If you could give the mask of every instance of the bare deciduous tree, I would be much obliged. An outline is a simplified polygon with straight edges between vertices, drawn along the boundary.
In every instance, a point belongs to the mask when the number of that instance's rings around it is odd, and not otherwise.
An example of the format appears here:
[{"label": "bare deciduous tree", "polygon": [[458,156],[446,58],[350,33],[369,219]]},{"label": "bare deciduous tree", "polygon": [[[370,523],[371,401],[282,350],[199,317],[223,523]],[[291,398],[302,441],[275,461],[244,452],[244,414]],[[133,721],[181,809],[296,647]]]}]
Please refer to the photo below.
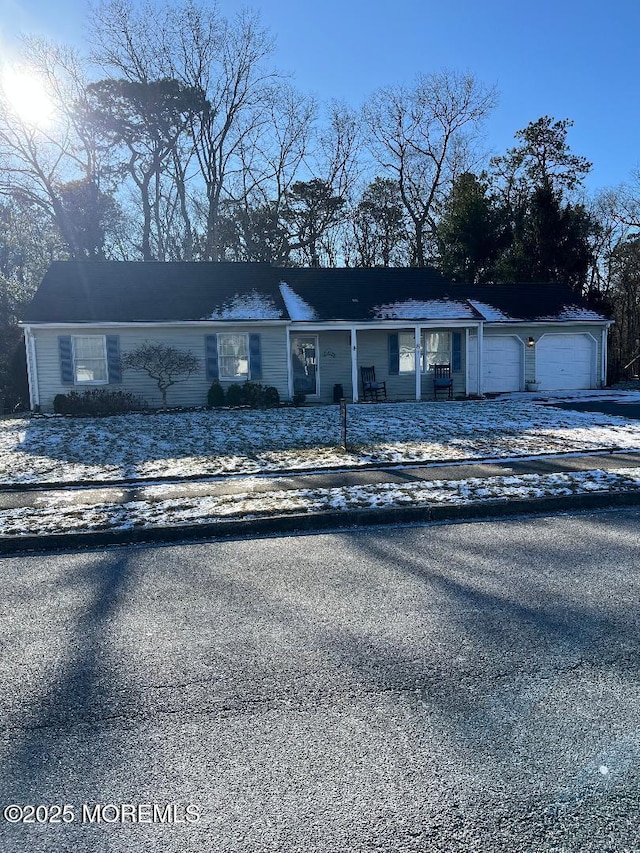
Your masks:
[{"label": "bare deciduous tree", "polygon": [[39,39],[25,39],[22,60],[22,74],[37,76],[50,103],[52,113],[47,121],[29,120],[23,116],[0,87],[0,194],[34,205],[47,214],[56,225],[66,245],[74,246],[73,234],[68,229],[60,188],[71,182],[92,180],[98,168],[95,138],[80,125],[73,107],[83,95],[86,83],[83,62],[77,52]]},{"label": "bare deciduous tree", "polygon": [[220,15],[216,6],[195,0],[188,0],[164,6],[148,3],[139,7],[126,0],[108,0],[93,13],[94,58],[105,70],[113,69],[131,81],[146,83],[165,78],[175,79],[187,88],[200,91],[205,99],[203,109],[191,115],[188,125],[190,144],[182,149],[182,160],[173,162],[172,182],[177,193],[179,209],[185,220],[185,232],[190,235],[190,201],[186,198],[189,179],[197,175],[204,190],[204,205],[200,205],[204,220],[201,255],[204,260],[218,260],[220,207],[230,178],[239,168],[239,150],[245,138],[261,121],[269,100],[269,88],[277,76],[265,67],[265,61],[273,51],[273,40],[256,13],[242,12],[231,21]]},{"label": "bare deciduous tree", "polygon": [[167,392],[169,388],[180,381],[184,381],[191,375],[199,370],[200,362],[190,351],[181,351],[174,347],[163,344],[146,341],[137,348],[121,356],[121,363],[123,368],[144,372],[155,381],[162,396],[163,405],[167,406]]},{"label": "bare deciduous tree", "polygon": [[363,117],[367,130],[369,148],[380,166],[397,181],[403,203],[411,220],[414,233],[416,264],[424,267],[426,260],[426,232],[432,227],[437,205],[442,188],[464,165],[458,162],[460,154],[465,151],[465,139],[477,135],[482,123],[496,103],[495,90],[484,87],[472,75],[447,70],[437,73],[419,76],[413,88],[398,86],[379,89],[368,101],[363,110]]}]

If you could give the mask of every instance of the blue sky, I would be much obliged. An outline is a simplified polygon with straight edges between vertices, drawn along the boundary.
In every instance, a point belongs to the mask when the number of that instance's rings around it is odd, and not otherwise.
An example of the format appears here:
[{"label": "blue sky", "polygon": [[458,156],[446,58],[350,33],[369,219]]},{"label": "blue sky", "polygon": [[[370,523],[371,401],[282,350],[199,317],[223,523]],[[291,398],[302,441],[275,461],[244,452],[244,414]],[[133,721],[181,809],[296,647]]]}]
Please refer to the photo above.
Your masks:
[{"label": "blue sky", "polygon": [[[640,4],[635,0],[620,0],[615,4],[582,0],[541,0],[527,5],[513,0],[447,0],[436,3],[426,0],[327,0],[313,3],[294,3],[280,0],[249,4],[261,11],[263,23],[271,29],[277,43],[275,62],[279,69],[292,74],[295,86],[325,99],[336,97],[357,107],[377,86],[411,81],[415,74],[449,67],[472,72],[481,82],[497,85],[500,100],[486,127],[486,148],[497,154],[514,144],[513,133],[544,114],[576,121],[568,139],[573,150],[595,163],[587,184],[590,190],[616,185],[629,179],[632,169],[640,167]],[[0,0],[0,49],[10,53],[20,30],[83,46],[87,3],[80,0]],[[234,0],[220,0],[220,11],[229,16],[248,4]]]}]

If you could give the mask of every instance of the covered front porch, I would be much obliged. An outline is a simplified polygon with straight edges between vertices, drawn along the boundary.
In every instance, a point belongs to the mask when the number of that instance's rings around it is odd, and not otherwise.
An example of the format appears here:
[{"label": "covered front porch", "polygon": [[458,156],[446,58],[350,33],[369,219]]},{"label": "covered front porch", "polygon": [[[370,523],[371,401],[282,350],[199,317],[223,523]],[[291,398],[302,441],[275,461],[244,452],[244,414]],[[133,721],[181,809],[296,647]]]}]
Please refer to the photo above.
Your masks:
[{"label": "covered front porch", "polygon": [[483,325],[481,321],[457,321],[443,322],[352,324],[335,324],[308,323],[290,326],[288,336],[288,377],[290,396],[303,393],[309,402],[332,403],[337,391],[348,400],[355,403],[363,400],[361,369],[374,366],[377,381],[386,383],[386,399],[393,401],[434,399],[433,373],[435,364],[450,364],[454,396],[481,395],[480,376],[477,365],[482,363]]}]

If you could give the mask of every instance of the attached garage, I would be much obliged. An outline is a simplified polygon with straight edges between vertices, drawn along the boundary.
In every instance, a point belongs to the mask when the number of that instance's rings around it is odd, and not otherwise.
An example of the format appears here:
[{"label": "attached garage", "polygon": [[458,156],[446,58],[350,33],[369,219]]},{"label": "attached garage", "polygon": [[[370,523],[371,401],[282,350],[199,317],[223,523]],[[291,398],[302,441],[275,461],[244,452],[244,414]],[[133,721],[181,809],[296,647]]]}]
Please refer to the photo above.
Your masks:
[{"label": "attached garage", "polygon": [[522,391],[523,377],[523,344],[519,339],[513,336],[484,336],[484,358],[483,381],[484,393],[491,393],[515,391]]},{"label": "attached garage", "polygon": [[589,334],[545,334],[539,340],[536,346],[536,376],[542,390],[569,390],[588,389],[594,387],[596,371],[596,342]]}]

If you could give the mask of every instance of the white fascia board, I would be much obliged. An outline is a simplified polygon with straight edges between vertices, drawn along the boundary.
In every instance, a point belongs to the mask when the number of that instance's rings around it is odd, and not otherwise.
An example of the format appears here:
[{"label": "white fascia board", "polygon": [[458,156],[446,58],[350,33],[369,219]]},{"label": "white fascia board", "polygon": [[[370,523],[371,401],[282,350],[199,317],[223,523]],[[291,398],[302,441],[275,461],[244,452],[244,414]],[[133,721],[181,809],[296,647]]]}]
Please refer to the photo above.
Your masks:
[{"label": "white fascia board", "polygon": [[290,320],[256,320],[210,321],[164,321],[160,322],[142,321],[119,322],[109,321],[96,321],[73,323],[26,322],[21,321],[17,324],[23,328],[29,327],[33,329],[53,329],[68,330],[97,328],[122,329],[151,328],[200,328],[205,329],[216,328],[253,327],[290,326]]},{"label": "white fascia board", "polygon": [[511,321],[507,322],[491,321],[484,321],[485,330],[496,327],[501,328],[509,328],[515,330],[523,326],[530,327],[547,327],[552,326],[561,328],[575,326],[582,326],[589,325],[597,327],[605,325],[609,326],[615,321],[605,320],[588,320],[558,320],[536,321]]},{"label": "white fascia board", "polygon": [[441,319],[439,320],[406,320],[371,322],[357,322],[349,323],[345,321],[338,321],[330,323],[292,322],[290,328],[292,332],[321,331],[349,331],[354,328],[359,331],[398,330],[411,330],[417,327],[424,328],[478,328],[485,322],[481,320],[453,320]]}]

